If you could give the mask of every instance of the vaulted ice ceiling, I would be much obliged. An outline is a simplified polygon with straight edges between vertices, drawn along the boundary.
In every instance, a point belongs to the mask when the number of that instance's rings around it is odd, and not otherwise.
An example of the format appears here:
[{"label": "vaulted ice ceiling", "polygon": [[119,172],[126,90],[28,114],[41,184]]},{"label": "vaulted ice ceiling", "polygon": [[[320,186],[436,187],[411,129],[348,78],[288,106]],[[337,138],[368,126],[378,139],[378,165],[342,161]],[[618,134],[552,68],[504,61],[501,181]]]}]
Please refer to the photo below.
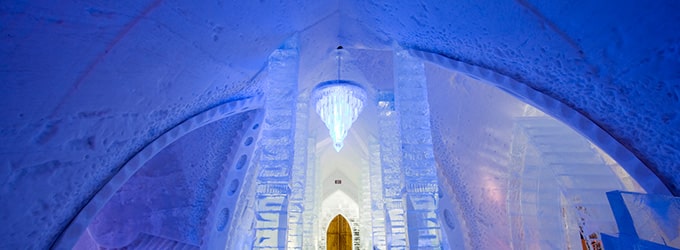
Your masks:
[{"label": "vaulted ice ceiling", "polygon": [[[2,246],[49,247],[93,194],[107,182],[130,157],[168,129],[199,112],[223,103],[256,95],[262,91],[259,75],[266,65],[268,55],[289,37],[298,34],[305,61],[300,65],[302,69],[312,67],[338,45],[373,51],[390,50],[396,46],[432,52],[508,76],[571,107],[596,124],[631,151],[676,195],[680,193],[680,113],[680,5],[677,1],[624,2],[590,1],[460,1],[444,4],[407,1],[383,3],[360,1],[295,2],[253,1],[155,1],[75,1],[66,3],[49,1],[0,2],[0,56],[0,103],[1,129],[0,162]],[[356,62],[361,67],[370,68],[381,64],[369,56]],[[432,105],[447,106],[447,100]]]}]

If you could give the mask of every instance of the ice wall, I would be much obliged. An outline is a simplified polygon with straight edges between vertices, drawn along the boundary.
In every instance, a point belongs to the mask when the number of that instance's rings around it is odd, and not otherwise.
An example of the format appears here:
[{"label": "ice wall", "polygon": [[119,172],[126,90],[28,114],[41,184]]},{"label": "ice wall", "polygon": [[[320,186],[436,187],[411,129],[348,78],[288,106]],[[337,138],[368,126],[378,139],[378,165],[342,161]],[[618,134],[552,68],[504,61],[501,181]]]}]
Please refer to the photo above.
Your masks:
[{"label": "ice wall", "polygon": [[680,248],[680,198],[661,195],[650,195],[628,192],[613,191],[607,193],[608,200],[611,205],[612,212],[615,215],[618,228],[618,232],[614,234],[602,235],[604,247],[618,249],[629,247],[644,249],[675,249]]},{"label": "ice wall", "polygon": [[[426,67],[428,82],[428,92],[431,110],[432,135],[435,157],[442,177],[441,188],[447,198],[453,200],[454,206],[439,208],[451,210],[449,221],[460,220],[459,227],[454,232],[463,236],[446,235],[450,239],[465,239],[471,248],[486,249],[508,249],[511,243],[508,211],[507,184],[511,175],[509,171],[510,149],[512,142],[513,118],[522,114],[521,104],[512,97],[460,74],[452,74],[436,67]],[[435,105],[445,100],[450,103],[447,105]],[[459,244],[452,241],[452,245]]]},{"label": "ice wall", "polygon": [[[134,153],[165,130],[200,111],[228,100],[254,95],[258,88],[258,75],[269,55],[286,38],[297,31],[308,32],[306,44],[321,47],[331,41],[363,48],[388,49],[394,43],[436,52],[506,74],[573,107],[593,120],[634,152],[677,193],[680,134],[678,63],[680,33],[674,24],[680,22],[678,1],[624,1],[614,5],[605,1],[586,2],[520,1],[499,3],[495,1],[460,1],[455,4],[425,3],[402,1],[386,3],[344,1],[296,3],[267,1],[256,2],[124,1],[95,2],[5,1],[0,3],[2,42],[0,46],[0,145],[0,198],[4,201],[1,208],[0,248],[24,247],[46,248],[95,191]],[[456,101],[447,99],[430,105],[442,107]]]},{"label": "ice wall", "polygon": [[309,4],[302,8],[286,3],[230,3],[150,0],[146,1],[82,2],[57,3],[48,1],[2,2],[0,8],[3,37],[0,43],[0,116],[0,197],[3,202],[1,206],[0,248],[47,248],[87,200],[130,157],[146,144],[169,128],[201,111],[226,101],[255,95],[260,81],[256,76],[270,53],[290,34],[312,24],[333,12],[334,4]]},{"label": "ice wall", "polygon": [[438,208],[444,211],[440,219],[446,231],[451,246],[464,246],[469,248],[518,249],[579,247],[581,234],[599,241],[599,233],[611,233],[616,231],[616,223],[610,211],[605,196],[606,191],[627,189],[616,173],[622,170],[621,166],[610,165],[590,143],[567,126],[520,102],[509,95],[480,81],[457,72],[431,65],[427,71],[430,102],[453,100],[450,106],[431,106],[435,155],[440,170],[443,197],[448,198]]},{"label": "ice wall", "polygon": [[[175,142],[150,161],[119,190],[93,220],[87,231],[101,247],[120,248],[132,243],[142,233],[158,236],[199,247],[204,224],[207,224],[207,216],[212,197],[218,186],[218,179],[231,154],[233,144],[238,137],[236,133],[248,115],[242,115],[211,124],[192,133]],[[216,136],[223,140],[206,140]]]},{"label": "ice wall", "polygon": [[[680,33],[674,23],[680,22],[680,3],[673,1],[659,1],[649,4],[633,1],[625,1],[619,4],[603,1],[576,3],[568,1],[503,1],[458,1],[454,4],[433,4],[406,1],[386,3],[370,2],[358,2],[347,7],[352,16],[356,18],[358,32],[374,34],[373,38],[365,42],[396,41],[402,46],[440,53],[452,58],[499,72],[524,83],[578,110],[597,123],[632,151],[655,172],[659,174],[674,193],[679,194],[680,177],[676,170],[680,157],[680,131],[680,117],[677,112],[680,108],[680,80],[676,69],[680,67],[678,42]],[[432,105],[447,105],[450,100]]]}]

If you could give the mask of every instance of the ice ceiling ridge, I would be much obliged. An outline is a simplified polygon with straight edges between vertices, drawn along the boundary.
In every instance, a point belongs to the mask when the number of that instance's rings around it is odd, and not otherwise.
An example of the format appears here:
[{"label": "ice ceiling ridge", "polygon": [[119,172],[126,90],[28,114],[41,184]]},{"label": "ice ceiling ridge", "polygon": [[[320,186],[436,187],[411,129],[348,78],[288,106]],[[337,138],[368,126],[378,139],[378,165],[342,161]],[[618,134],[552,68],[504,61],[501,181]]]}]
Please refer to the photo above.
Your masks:
[{"label": "ice ceiling ridge", "polygon": [[469,64],[440,54],[411,49],[409,53],[422,59],[449,69],[461,72],[499,88],[525,102],[540,109],[571,127],[600,147],[614,159],[649,193],[667,195],[672,195],[667,186],[644,164],[627,148],[591,120],[567,105],[554,98],[536,90],[519,81],[490,69]]},{"label": "ice ceiling ridge", "polygon": [[216,121],[252,110],[262,109],[264,102],[263,97],[259,95],[250,98],[228,102],[201,112],[173,127],[149,143],[129,160],[123,164],[116,174],[99,190],[90,198],[88,203],[84,206],[60,234],[52,245],[51,249],[71,249],[94,217],[104,206],[114,194],[129,179],[147,162],[169,145],[191,132],[197,129]]}]

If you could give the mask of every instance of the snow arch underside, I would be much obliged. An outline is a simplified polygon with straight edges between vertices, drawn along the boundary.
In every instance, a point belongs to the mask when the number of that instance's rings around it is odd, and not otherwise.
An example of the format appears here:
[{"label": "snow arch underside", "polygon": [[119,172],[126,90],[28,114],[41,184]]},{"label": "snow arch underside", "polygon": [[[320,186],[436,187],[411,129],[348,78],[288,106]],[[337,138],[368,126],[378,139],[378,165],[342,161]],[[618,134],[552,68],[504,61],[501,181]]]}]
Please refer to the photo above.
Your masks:
[{"label": "snow arch underside", "polygon": [[473,78],[479,79],[500,89],[531,105],[540,109],[571,127],[600,147],[615,160],[650,194],[656,194],[671,195],[670,191],[664,183],[627,148],[620,143],[607,132],[585,116],[567,105],[512,78],[489,69],[469,64],[438,54],[417,50],[409,50],[411,54],[424,60],[448,69],[464,73]]},{"label": "snow arch underside", "polygon": [[251,98],[229,102],[223,104],[204,111],[192,117],[169,129],[164,133],[150,142],[141,150],[123,164],[116,174],[93,195],[88,202],[71,221],[52,245],[52,249],[71,249],[90,222],[96,215],[101,208],[103,208],[116,191],[122,187],[128,179],[134,175],[144,164],[165,148],[183,136],[193,131],[206,125],[224,118],[252,110],[260,109],[263,104],[263,100],[261,96],[257,96]]}]

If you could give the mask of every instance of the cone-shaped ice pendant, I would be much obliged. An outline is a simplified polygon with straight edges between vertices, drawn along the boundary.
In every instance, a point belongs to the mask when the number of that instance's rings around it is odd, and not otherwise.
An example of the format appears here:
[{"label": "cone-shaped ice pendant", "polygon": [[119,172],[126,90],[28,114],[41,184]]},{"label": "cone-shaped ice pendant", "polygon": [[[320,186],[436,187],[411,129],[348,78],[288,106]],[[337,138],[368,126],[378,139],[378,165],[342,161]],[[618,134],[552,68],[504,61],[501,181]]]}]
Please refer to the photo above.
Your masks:
[{"label": "cone-shaped ice pendant", "polygon": [[335,150],[339,152],[343,146],[343,141],[347,135],[349,129],[356,120],[363,109],[364,103],[366,99],[366,92],[362,87],[353,82],[344,80],[334,80],[321,83],[314,90],[312,94],[312,99],[315,104],[316,111],[329,130],[330,135],[332,139]]}]

